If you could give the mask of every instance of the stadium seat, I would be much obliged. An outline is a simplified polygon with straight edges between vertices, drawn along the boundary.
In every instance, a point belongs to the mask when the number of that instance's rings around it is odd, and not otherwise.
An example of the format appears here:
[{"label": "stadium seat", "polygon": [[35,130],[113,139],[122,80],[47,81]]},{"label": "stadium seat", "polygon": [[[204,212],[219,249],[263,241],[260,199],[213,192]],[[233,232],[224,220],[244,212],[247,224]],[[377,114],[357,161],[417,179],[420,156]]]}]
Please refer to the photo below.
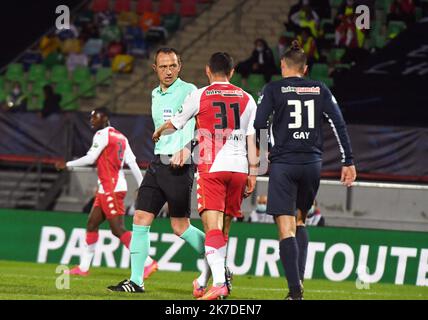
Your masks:
[{"label": "stadium seat", "polygon": [[73,93],[73,83],[69,80],[63,80],[65,81],[58,82],[55,87],[54,91],[59,94],[63,95],[69,93]]},{"label": "stadium seat", "polygon": [[383,10],[385,14],[389,13],[391,5],[394,0],[377,0],[376,2],[375,0],[376,9],[381,10]]},{"label": "stadium seat", "polygon": [[136,11],[137,14],[141,15],[145,12],[152,12],[153,10],[153,1],[151,0],[138,0]]},{"label": "stadium seat", "polygon": [[346,51],[344,48],[332,48],[328,56],[328,62],[331,63],[339,63],[344,55]]},{"label": "stadium seat", "polygon": [[113,76],[112,69],[110,68],[106,68],[102,67],[97,70],[96,77],[96,84],[99,85],[105,85],[107,86],[111,85],[112,81],[112,74]]},{"label": "stadium seat", "polygon": [[43,61],[42,63],[46,68],[46,69],[50,70],[56,65],[63,65],[65,61],[64,60],[64,56],[62,53],[55,51],[50,53],[49,53]]},{"label": "stadium seat", "polygon": [[415,9],[415,13],[416,21],[419,21],[423,16],[423,9],[420,7],[416,7]]},{"label": "stadium seat", "polygon": [[389,38],[392,39],[394,38],[404,30],[406,29],[406,24],[402,21],[390,21],[388,25],[388,31],[387,33]]},{"label": "stadium seat", "polygon": [[113,41],[120,41],[121,39],[121,32],[120,28],[116,25],[110,25],[105,27],[101,30],[100,35],[101,38],[105,44],[108,44]]},{"label": "stadium seat", "polygon": [[181,0],[180,13],[181,16],[186,17],[193,17],[197,15],[197,11],[196,0]]},{"label": "stadium seat", "polygon": [[80,82],[78,88],[79,96],[86,98],[92,98],[96,96],[96,86],[94,82],[91,79],[87,79],[87,80]]},{"label": "stadium seat", "polygon": [[126,12],[124,11],[120,13],[118,18],[117,21],[118,26],[122,27],[120,28],[125,28],[128,26],[137,25],[139,20],[139,16],[134,12]]},{"label": "stadium seat", "polygon": [[132,56],[128,55],[116,55],[113,60],[112,64],[112,68],[113,72],[121,72],[128,73],[132,71],[134,58]]},{"label": "stadium seat", "polygon": [[78,110],[79,106],[77,96],[70,92],[66,92],[62,94],[61,95],[61,99],[60,104],[61,110],[66,111],[73,111]]},{"label": "stadium seat", "polygon": [[131,1],[129,0],[115,0],[114,7],[114,12],[118,13],[125,12],[129,12],[131,9]]},{"label": "stadium seat", "polygon": [[6,101],[6,97],[7,97],[6,93],[3,88],[0,88],[0,104]]},{"label": "stadium seat", "polygon": [[159,11],[158,11],[160,15],[167,15],[172,14],[176,12],[175,5],[175,0],[160,0],[159,7]]},{"label": "stadium seat", "polygon": [[168,32],[172,33],[178,30],[180,26],[180,22],[181,18],[180,15],[176,14],[173,14],[169,15],[163,16],[162,21],[162,25],[166,28]]},{"label": "stadium seat", "polygon": [[233,76],[230,80],[230,83],[236,86],[241,87],[242,85],[242,77],[239,73],[235,72]]},{"label": "stadium seat", "polygon": [[44,96],[40,94],[35,94],[33,93],[29,95],[27,105],[27,110],[30,111],[39,111],[43,109]]},{"label": "stadium seat", "polygon": [[92,6],[92,10],[95,12],[101,12],[109,10],[109,0],[94,0]]},{"label": "stadium seat", "polygon": [[257,94],[262,89],[265,84],[264,76],[260,74],[250,74],[250,75],[247,80],[247,84],[244,89],[252,94]]},{"label": "stadium seat", "polygon": [[73,72],[72,78],[75,83],[79,83],[86,80],[90,79],[91,75],[90,76],[90,71],[88,67],[81,66],[77,66]]},{"label": "stadium seat", "polygon": [[20,63],[12,63],[8,65],[6,73],[6,80],[13,81],[17,81],[22,82],[24,78],[23,65]]},{"label": "stadium seat", "polygon": [[87,40],[83,48],[83,53],[87,55],[87,56],[91,56],[98,55],[101,51],[103,46],[103,42],[102,39],[96,38],[91,38]]},{"label": "stadium seat", "polygon": [[74,22],[74,23],[76,26],[77,27],[81,27],[86,24],[92,22],[94,18],[94,12],[90,10],[84,10],[84,11],[78,14]]},{"label": "stadium seat", "polygon": [[81,43],[79,39],[67,39],[61,43],[61,49],[62,53],[66,54],[75,53],[80,53],[81,51]]},{"label": "stadium seat", "polygon": [[332,8],[336,8],[336,9],[340,7],[343,1],[344,0],[330,0],[330,3]]},{"label": "stadium seat", "polygon": [[52,69],[51,74],[50,81],[54,83],[56,83],[68,78],[68,73],[67,69],[65,65],[54,65]]},{"label": "stadium seat", "polygon": [[149,27],[158,26],[161,24],[161,19],[159,13],[151,12],[143,12],[145,13],[141,16],[139,24],[140,28],[145,32],[146,32],[151,28]]},{"label": "stadium seat", "polygon": [[49,81],[45,79],[38,79],[31,84],[31,91],[30,89],[31,94],[42,95],[44,94],[44,90],[43,89],[45,85],[49,84]]},{"label": "stadium seat", "polygon": [[273,75],[271,79],[271,81],[275,81],[282,80],[283,79],[282,75]]},{"label": "stadium seat", "polygon": [[30,67],[28,74],[28,80],[31,81],[36,81],[41,79],[45,79],[46,69],[46,68],[44,65],[40,64],[32,64]]},{"label": "stadium seat", "polygon": [[112,59],[113,58],[117,55],[123,53],[124,51],[124,45],[120,42],[115,41],[110,43],[107,49],[107,56]]}]

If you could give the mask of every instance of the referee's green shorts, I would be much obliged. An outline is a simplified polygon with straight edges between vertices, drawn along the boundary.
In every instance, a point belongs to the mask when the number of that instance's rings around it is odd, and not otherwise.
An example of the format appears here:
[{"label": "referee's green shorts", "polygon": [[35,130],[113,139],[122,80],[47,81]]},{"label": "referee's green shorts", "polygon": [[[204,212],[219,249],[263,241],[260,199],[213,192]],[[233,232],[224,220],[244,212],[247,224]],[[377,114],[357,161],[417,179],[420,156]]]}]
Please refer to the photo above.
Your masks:
[{"label": "referee's green shorts", "polygon": [[168,203],[168,208],[169,216],[178,218],[185,217],[190,217],[191,211],[191,195],[195,170],[193,164],[188,164],[176,169],[168,165],[161,163],[160,157],[156,156],[147,170],[138,192],[136,204],[136,210],[142,210],[154,214],[156,217],[166,202]]}]

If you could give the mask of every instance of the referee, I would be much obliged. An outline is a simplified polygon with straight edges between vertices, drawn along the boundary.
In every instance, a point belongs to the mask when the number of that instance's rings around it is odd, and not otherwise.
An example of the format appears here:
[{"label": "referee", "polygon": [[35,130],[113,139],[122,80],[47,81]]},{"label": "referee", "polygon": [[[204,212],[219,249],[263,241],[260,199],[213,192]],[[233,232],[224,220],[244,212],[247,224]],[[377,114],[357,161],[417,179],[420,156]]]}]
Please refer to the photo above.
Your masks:
[{"label": "referee", "polygon": [[[194,176],[194,165],[190,163],[191,150],[190,146],[194,135],[195,123],[194,117],[184,128],[170,135],[162,137],[155,145],[154,152],[155,156],[147,170],[139,190],[136,205],[136,210],[133,221],[133,232],[130,246],[131,260],[131,280],[124,280],[117,285],[108,287],[112,291],[123,291],[135,293],[144,292],[144,286],[142,276],[144,268],[144,263],[149,253],[150,244],[149,231],[152,223],[166,202],[168,203],[169,213],[172,228],[175,234],[187,242],[201,255],[205,253],[204,243],[205,239],[205,233],[190,224],[191,202],[191,194]],[[176,113],[181,111],[181,107],[184,100],[191,92],[197,89],[195,85],[185,82],[178,77],[181,69],[181,61],[180,56],[174,48],[160,48],[155,55],[153,68],[159,79],[160,85],[152,91],[152,115],[155,127],[159,127]],[[202,283],[206,283],[211,275],[209,267],[206,262],[204,269],[198,279]]]},{"label": "referee", "polygon": [[322,162],[322,148],[323,140],[322,131],[323,117],[327,119],[336,136],[342,156],[342,165],[341,182],[349,188],[356,179],[356,170],[354,165],[350,142],[345,123],[336,100],[327,87],[322,82],[306,79],[302,76],[307,72],[307,57],[297,41],[293,41],[292,46],[284,54],[281,59],[281,66],[283,79],[266,85],[259,100],[254,126],[257,130],[267,128],[268,117],[273,113],[271,141],[273,145],[269,156],[270,164],[268,194],[267,213],[274,216],[279,231],[280,243],[280,256],[288,283],[289,291],[286,299],[295,300],[303,299],[303,279],[306,261],[308,238],[304,222],[308,211],[312,205],[319,187]]}]

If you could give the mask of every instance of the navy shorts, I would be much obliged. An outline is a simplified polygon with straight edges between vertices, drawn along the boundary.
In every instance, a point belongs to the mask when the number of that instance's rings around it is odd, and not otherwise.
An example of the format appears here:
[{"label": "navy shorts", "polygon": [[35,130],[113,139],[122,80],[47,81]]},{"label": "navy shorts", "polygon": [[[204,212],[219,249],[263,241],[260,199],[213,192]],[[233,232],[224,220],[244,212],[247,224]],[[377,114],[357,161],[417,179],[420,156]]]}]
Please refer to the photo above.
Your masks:
[{"label": "navy shorts", "polygon": [[267,213],[271,215],[297,215],[296,209],[306,212],[310,209],[315,199],[319,187],[322,162],[313,162],[315,163],[300,164],[271,163],[270,167],[269,176],[268,194]]}]

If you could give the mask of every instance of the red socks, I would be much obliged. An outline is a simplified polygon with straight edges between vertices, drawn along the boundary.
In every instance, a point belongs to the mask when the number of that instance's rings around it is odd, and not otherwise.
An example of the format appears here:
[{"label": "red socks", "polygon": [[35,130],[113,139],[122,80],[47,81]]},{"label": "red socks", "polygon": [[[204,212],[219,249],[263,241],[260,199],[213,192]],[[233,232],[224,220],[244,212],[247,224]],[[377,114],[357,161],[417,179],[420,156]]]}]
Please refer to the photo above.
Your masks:
[{"label": "red socks", "polygon": [[98,236],[98,231],[94,231],[96,232],[86,232],[86,241],[87,245],[91,245],[97,242],[98,240],[99,234]]},{"label": "red socks", "polygon": [[129,249],[130,241],[131,241],[132,233],[131,231],[129,231],[125,232],[120,238],[120,240],[125,246],[125,247]]}]

